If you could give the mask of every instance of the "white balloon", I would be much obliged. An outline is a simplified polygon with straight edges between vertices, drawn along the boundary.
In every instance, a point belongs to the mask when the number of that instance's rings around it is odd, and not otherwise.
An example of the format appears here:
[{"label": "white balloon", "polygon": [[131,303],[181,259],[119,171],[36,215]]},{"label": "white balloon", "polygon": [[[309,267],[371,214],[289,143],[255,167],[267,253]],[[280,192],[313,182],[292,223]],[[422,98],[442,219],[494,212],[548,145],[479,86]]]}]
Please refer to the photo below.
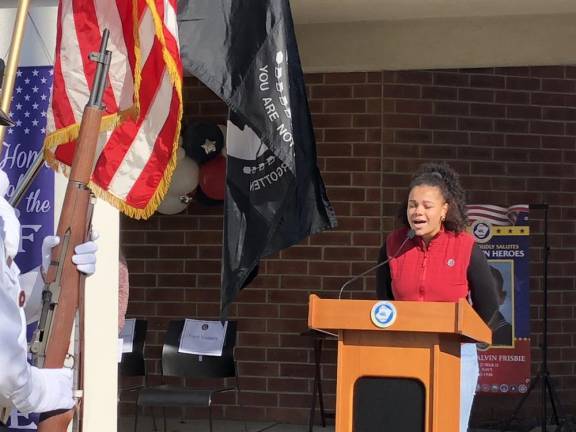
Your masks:
[{"label": "white balloon", "polygon": [[177,197],[166,195],[163,200],[157,208],[157,212],[164,214],[170,215],[179,213],[183,211],[187,208],[187,204],[183,202]]},{"label": "white balloon", "polygon": [[171,183],[166,195],[177,197],[190,193],[197,187],[199,179],[199,167],[196,161],[186,156],[179,160],[173,174]]}]

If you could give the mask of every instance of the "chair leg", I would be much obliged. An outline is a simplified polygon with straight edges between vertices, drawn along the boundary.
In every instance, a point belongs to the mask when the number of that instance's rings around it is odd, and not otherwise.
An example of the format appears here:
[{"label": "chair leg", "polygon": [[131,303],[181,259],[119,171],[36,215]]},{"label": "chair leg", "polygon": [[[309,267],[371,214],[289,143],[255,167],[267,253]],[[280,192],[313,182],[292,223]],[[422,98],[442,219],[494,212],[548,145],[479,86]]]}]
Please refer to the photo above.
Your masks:
[{"label": "chair leg", "polygon": [[135,418],[134,425],[134,432],[137,432],[138,417],[139,413],[139,407],[137,403],[136,406]]},{"label": "chair leg", "polygon": [[209,432],[213,432],[212,412],[212,408],[211,405],[208,406],[209,414]]},{"label": "chair leg", "polygon": [[163,422],[164,432],[168,432],[167,426],[166,413],[166,408],[164,407],[162,408],[163,412]]},{"label": "chair leg", "polygon": [[153,431],[157,432],[158,430],[158,428],[156,422],[155,411],[153,406],[151,407],[152,413],[153,427]]},{"label": "chair leg", "polygon": [[[243,408],[243,406],[240,389],[239,380],[237,376],[235,376],[235,382],[236,386],[237,396],[238,405],[242,408]],[[243,430],[244,432],[248,432],[247,424],[245,418],[241,421],[243,421]]]}]

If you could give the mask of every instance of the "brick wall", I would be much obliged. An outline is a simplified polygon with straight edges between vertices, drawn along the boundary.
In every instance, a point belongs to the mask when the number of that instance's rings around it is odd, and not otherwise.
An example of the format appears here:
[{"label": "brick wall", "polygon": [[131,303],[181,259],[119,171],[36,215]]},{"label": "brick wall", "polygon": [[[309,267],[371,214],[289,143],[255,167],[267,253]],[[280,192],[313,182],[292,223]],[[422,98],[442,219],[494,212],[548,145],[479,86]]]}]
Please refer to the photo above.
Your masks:
[{"label": "brick wall", "polygon": [[[307,299],[310,292],[333,297],[343,282],[373,265],[385,234],[395,226],[395,212],[413,170],[424,160],[446,160],[461,174],[470,202],[507,205],[519,203],[549,203],[549,242],[551,249],[549,272],[549,356],[551,373],[557,380],[562,403],[573,412],[576,404],[575,347],[575,290],[576,144],[576,67],[534,67],[463,70],[315,74],[306,76],[317,141],[320,168],[339,221],[337,230],[316,235],[295,246],[262,261],[259,275],[248,289],[242,290],[231,316],[239,321],[238,355],[244,408],[238,410],[231,396],[220,400],[217,415],[232,418],[266,419],[299,423],[306,422],[313,373],[311,344],[299,334],[306,329]],[[163,331],[169,319],[184,317],[214,318],[218,315],[222,208],[192,204],[183,215],[157,215],[145,222],[122,218],[122,241],[131,273],[129,316],[149,318],[149,331],[147,354],[150,372],[158,372]],[[535,211],[531,215],[532,242],[531,317],[533,344],[533,370],[537,371],[542,327],[542,216]],[[186,118],[224,123],[227,109],[212,93],[193,79],[185,83]],[[496,396],[479,398],[472,419],[478,424],[509,413],[516,401]],[[334,405],[335,350],[333,341],[326,343],[322,368],[327,406]],[[350,287],[350,294],[357,298],[373,297],[373,277]],[[535,394],[527,405],[537,405]]]}]

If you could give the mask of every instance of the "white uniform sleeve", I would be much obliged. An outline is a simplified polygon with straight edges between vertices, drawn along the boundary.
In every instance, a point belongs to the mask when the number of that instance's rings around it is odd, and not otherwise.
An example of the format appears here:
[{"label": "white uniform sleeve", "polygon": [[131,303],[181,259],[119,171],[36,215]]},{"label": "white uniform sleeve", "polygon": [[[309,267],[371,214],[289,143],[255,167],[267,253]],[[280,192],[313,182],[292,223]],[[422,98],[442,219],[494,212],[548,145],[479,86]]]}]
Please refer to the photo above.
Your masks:
[{"label": "white uniform sleeve", "polygon": [[67,369],[38,369],[29,365],[27,357],[26,329],[23,311],[16,303],[16,299],[13,295],[15,288],[19,291],[18,275],[9,269],[6,263],[4,248],[0,246],[0,392],[0,396],[11,401],[18,410],[25,413],[32,412],[44,412],[59,409],[67,409],[74,406],[74,401],[72,395],[72,372]]}]

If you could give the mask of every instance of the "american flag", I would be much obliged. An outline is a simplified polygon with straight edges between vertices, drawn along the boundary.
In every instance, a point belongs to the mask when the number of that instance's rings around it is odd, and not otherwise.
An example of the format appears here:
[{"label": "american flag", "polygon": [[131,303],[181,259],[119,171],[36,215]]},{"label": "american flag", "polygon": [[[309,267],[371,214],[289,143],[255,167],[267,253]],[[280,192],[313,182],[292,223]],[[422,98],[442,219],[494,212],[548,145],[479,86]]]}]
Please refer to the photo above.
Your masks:
[{"label": "american flag", "polygon": [[112,53],[112,61],[103,100],[106,108],[101,127],[102,132],[91,182],[92,190],[131,217],[146,218],[152,214],[167,190],[176,161],[182,111],[182,73],[176,23],[176,0],[61,0],[59,5],[53,93],[48,119],[45,153],[47,161],[67,173],[72,160],[83,109],[88,99],[96,66],[88,57],[89,53],[98,50],[102,31],[107,28],[111,31],[108,48]]},{"label": "american flag", "polygon": [[483,204],[481,205],[467,205],[467,215],[470,222],[481,220],[489,222],[493,225],[516,225],[521,226],[527,224],[528,219],[529,205],[523,204],[514,205],[506,208],[500,206]]}]

